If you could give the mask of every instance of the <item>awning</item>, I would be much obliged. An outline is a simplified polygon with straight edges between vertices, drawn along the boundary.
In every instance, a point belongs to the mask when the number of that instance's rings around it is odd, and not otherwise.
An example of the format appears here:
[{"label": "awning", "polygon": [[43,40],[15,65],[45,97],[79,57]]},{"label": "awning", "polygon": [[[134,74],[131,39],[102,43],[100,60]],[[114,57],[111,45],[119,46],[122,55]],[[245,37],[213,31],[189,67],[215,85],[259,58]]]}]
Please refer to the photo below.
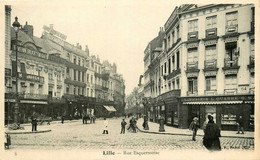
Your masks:
[{"label": "awning", "polygon": [[35,104],[47,104],[47,102],[45,101],[37,101],[25,100],[21,100],[20,103],[24,103]]},{"label": "awning", "polygon": [[112,106],[104,106],[107,110],[111,112],[115,112],[117,110]]},{"label": "awning", "polygon": [[252,101],[245,101],[245,103],[251,103],[252,104],[256,102]]},{"label": "awning", "polygon": [[183,104],[198,105],[200,105],[203,104],[201,105],[206,104],[241,104],[244,102],[242,101],[202,101],[200,102],[183,102]]}]

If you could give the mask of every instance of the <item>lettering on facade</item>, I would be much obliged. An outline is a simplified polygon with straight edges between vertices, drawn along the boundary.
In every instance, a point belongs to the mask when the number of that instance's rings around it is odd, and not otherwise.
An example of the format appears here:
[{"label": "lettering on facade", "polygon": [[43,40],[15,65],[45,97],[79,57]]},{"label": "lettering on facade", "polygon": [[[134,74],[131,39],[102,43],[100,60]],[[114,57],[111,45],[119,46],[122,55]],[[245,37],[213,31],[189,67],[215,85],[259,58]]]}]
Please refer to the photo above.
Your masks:
[{"label": "lettering on facade", "polygon": [[55,37],[48,33],[44,31],[43,34],[45,37],[46,35],[46,38],[62,46],[64,46],[63,42],[64,43],[61,39],[60,39],[56,37]]},{"label": "lettering on facade", "polygon": [[44,24],[43,29],[51,34],[56,36],[64,40],[66,40],[67,36],[57,31],[52,28],[49,27],[45,25]]},{"label": "lettering on facade", "polygon": [[216,76],[217,75],[217,71],[207,71],[206,73],[205,71],[205,76]]},{"label": "lettering on facade", "polygon": [[254,100],[254,96],[250,95],[246,96],[232,96],[228,97],[230,96],[220,97],[203,97],[187,98],[182,98],[182,100],[180,101],[185,102],[191,102],[206,101],[228,101],[243,100]]},{"label": "lettering on facade", "polygon": [[225,38],[224,41],[225,43],[232,42],[237,42],[238,38],[239,37],[228,37],[230,38]]},{"label": "lettering on facade", "polygon": [[199,45],[199,43],[197,42],[195,43],[191,43],[187,44],[187,48],[189,48],[198,47]]},{"label": "lettering on facade", "polygon": [[189,72],[191,73],[187,73],[187,76],[188,78],[193,77],[198,77],[198,73],[196,72]]},{"label": "lettering on facade", "polygon": [[207,46],[208,45],[212,45],[217,44],[217,40],[208,40],[210,41],[205,41],[204,45]]},{"label": "lettering on facade", "polygon": [[225,70],[224,73],[226,75],[231,75],[239,73],[238,72],[238,70],[236,69],[232,69],[234,70]]},{"label": "lettering on facade", "polygon": [[239,85],[238,88],[238,93],[249,93],[249,85],[245,84],[247,85]]},{"label": "lettering on facade", "polygon": [[[18,53],[19,52],[27,54],[38,57],[42,58],[47,59],[47,54],[46,53],[42,53],[34,50],[31,50],[27,48],[22,48],[24,47],[17,46]],[[17,47],[15,46],[15,44],[13,48]]]}]

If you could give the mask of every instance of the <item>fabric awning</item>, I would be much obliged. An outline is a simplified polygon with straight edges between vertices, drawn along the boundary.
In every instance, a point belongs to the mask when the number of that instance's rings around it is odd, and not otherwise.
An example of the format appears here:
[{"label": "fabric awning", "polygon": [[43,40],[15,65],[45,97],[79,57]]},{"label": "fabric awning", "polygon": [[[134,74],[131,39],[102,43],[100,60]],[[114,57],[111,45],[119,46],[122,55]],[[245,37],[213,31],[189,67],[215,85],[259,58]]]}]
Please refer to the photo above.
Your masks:
[{"label": "fabric awning", "polygon": [[245,101],[245,103],[256,103],[253,101]]},{"label": "fabric awning", "polygon": [[112,106],[103,106],[110,112],[115,112],[117,110]]},{"label": "fabric awning", "polygon": [[201,105],[206,104],[241,104],[244,102],[242,101],[202,101],[200,102],[183,102],[183,104],[198,105],[200,105],[203,104]]}]

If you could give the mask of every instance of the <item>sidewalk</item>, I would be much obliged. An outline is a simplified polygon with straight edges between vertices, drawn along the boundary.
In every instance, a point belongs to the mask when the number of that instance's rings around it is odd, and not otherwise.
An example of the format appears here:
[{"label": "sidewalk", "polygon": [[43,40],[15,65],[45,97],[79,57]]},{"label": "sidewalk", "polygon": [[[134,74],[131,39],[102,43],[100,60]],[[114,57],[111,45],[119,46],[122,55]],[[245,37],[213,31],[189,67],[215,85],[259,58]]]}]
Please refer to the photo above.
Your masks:
[{"label": "sidewalk", "polygon": [[[165,125],[164,126],[165,132],[159,132],[159,124],[157,123],[152,122],[148,122],[149,128],[149,130],[144,130],[142,126],[143,122],[143,119],[139,119],[137,123],[137,128],[138,126],[139,131],[146,133],[157,134],[176,135],[181,135],[192,136],[192,131],[191,131],[188,129],[181,129]],[[245,134],[235,134],[238,132],[234,131],[221,131],[221,135],[222,137],[237,138],[245,138],[254,139],[254,132],[252,132],[246,131]],[[204,134],[202,129],[199,129],[197,132],[197,136],[203,136]]]}]

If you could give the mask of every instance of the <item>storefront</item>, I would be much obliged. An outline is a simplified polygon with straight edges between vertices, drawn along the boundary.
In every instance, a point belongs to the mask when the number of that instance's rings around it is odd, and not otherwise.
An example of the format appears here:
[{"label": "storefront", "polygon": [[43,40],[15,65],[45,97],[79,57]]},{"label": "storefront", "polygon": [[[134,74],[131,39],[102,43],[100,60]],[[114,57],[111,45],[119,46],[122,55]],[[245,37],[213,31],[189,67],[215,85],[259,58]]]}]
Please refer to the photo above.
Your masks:
[{"label": "storefront", "polygon": [[184,122],[187,128],[195,116],[199,118],[200,126],[202,128],[204,121],[208,121],[207,116],[212,115],[217,125],[223,130],[237,130],[236,121],[242,115],[245,130],[254,130],[254,95],[230,95],[228,96],[215,96],[193,97],[182,97],[180,100],[183,108],[188,108],[188,114],[181,114],[185,117],[182,118],[188,122],[186,123]]}]

